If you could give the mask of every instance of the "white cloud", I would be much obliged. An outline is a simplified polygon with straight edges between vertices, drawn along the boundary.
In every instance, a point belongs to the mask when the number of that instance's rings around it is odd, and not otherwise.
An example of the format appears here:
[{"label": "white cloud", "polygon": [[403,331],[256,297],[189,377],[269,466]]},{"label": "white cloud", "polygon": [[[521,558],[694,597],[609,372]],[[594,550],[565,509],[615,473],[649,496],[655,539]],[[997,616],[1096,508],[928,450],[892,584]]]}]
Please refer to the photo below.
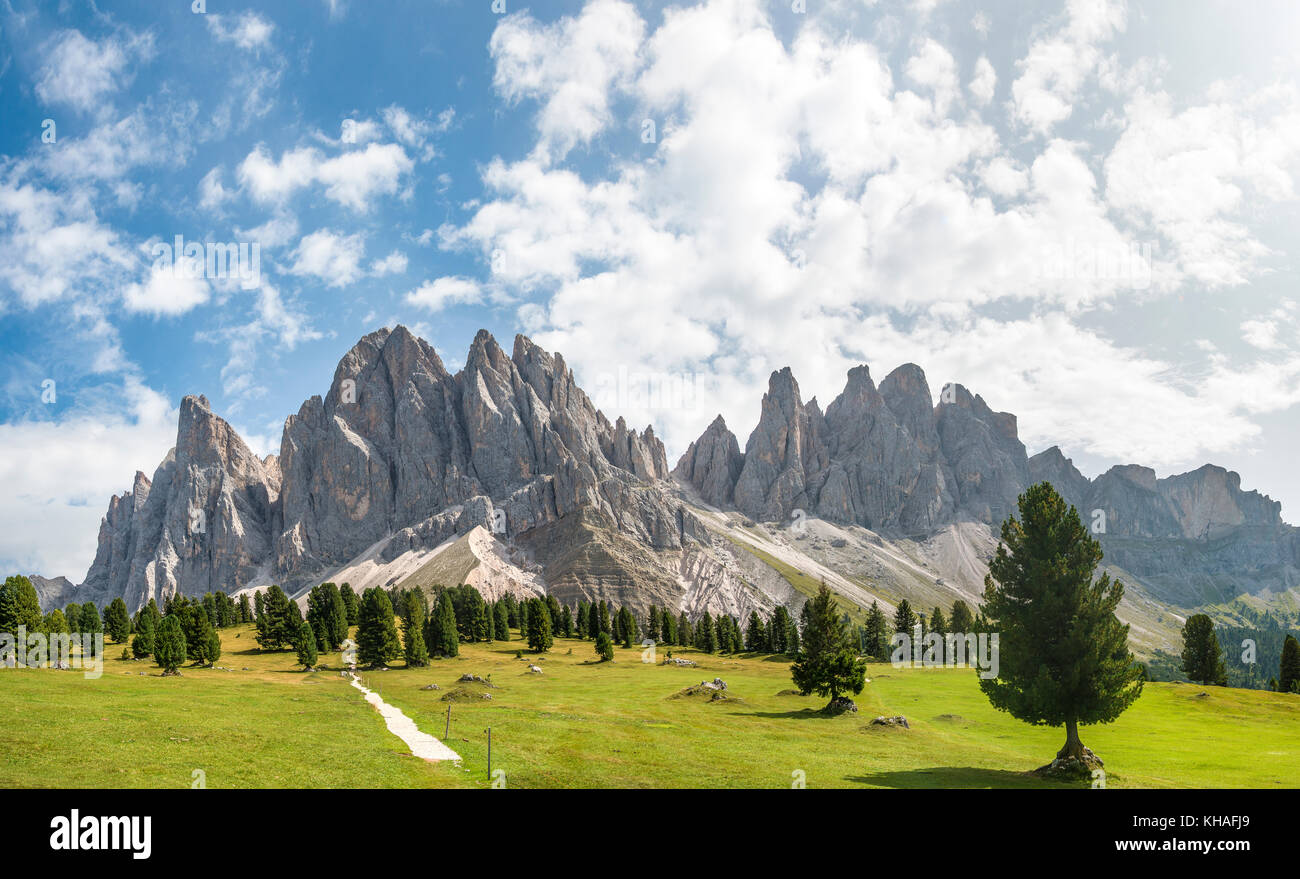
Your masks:
[{"label": "white cloud", "polygon": [[356,281],[364,275],[361,264],[364,257],[364,236],[360,233],[344,235],[325,228],[303,237],[293,252],[293,263],[288,270],[291,274],[318,278],[333,287],[343,287]]},{"label": "white cloud", "polygon": [[907,61],[904,69],[907,76],[914,81],[930,90],[934,99],[936,113],[942,115],[946,113],[958,90],[956,66],[954,58],[943,46],[933,39],[926,39],[917,53]]},{"label": "white cloud", "polygon": [[273,159],[260,144],[241,162],[238,171],[239,181],[257,201],[274,203],[282,202],[296,191],[313,183],[323,184],[327,197],[341,205],[360,211],[369,211],[375,196],[397,194],[402,178],[413,170],[414,163],[399,145],[370,143],[364,149],[348,151],[327,159],[316,148],[304,147],[284,152],[278,161]]},{"label": "white cloud", "polygon": [[407,270],[408,262],[407,256],[400,251],[394,250],[385,257],[372,262],[370,272],[374,276],[379,277],[391,274],[402,274]]},{"label": "white cloud", "polygon": [[252,50],[268,47],[274,28],[273,24],[256,13],[251,11],[232,16],[209,13],[204,16],[210,31],[219,42],[231,42],[241,49]]},{"label": "white cloud", "polygon": [[482,301],[482,291],[478,283],[463,277],[443,276],[431,282],[426,282],[416,289],[409,292],[405,297],[406,303],[431,311],[439,311],[452,305],[477,303]]},{"label": "white cloud", "polygon": [[79,583],[94,558],[98,526],[111,496],[130,489],[131,475],[139,469],[150,477],[175,440],[178,413],[161,394],[128,377],[115,394],[79,404],[56,420],[24,420],[0,424],[0,445],[6,452],[0,459],[0,478],[11,501],[0,506],[0,556],[19,565],[21,570],[50,577],[62,575]]},{"label": "white cloud", "polygon": [[508,101],[535,100],[542,105],[537,115],[538,138],[537,153],[542,160],[559,159],[575,146],[586,143],[610,121],[609,89],[630,75],[636,64],[636,55],[645,28],[633,5],[619,0],[592,0],[577,17],[565,18],[553,25],[540,25],[525,12],[508,15],[496,28],[488,46],[496,65],[494,86]]},{"label": "white cloud", "polygon": [[182,314],[207,302],[210,296],[210,287],[202,275],[202,267],[189,267],[183,259],[172,266],[160,265],[152,266],[144,283],[132,283],[125,289],[123,296],[124,306],[131,312],[148,314],[157,317],[172,317]]},{"label": "white cloud", "polygon": [[1095,73],[1102,57],[1099,45],[1125,29],[1127,18],[1124,0],[1068,0],[1065,24],[1058,30],[1033,42],[1026,56],[1016,63],[1021,75],[1012,83],[1012,107],[1015,118],[1036,134],[1047,135],[1055,125],[1071,116],[1074,102],[1088,77]]},{"label": "white cloud", "polygon": [[130,79],[128,66],[133,57],[146,57],[152,52],[152,39],[146,35],[141,37],[131,36],[121,39],[110,37],[97,41],[88,38],[76,30],[66,30],[53,37],[43,50],[45,60],[35,87],[37,96],[46,103],[67,105],[84,112],[97,109],[105,98],[116,91]]},{"label": "white cloud", "polygon": [[994,67],[987,57],[981,56],[976,63],[973,77],[966,86],[979,105],[986,105],[991,102],[995,93],[997,76]]}]

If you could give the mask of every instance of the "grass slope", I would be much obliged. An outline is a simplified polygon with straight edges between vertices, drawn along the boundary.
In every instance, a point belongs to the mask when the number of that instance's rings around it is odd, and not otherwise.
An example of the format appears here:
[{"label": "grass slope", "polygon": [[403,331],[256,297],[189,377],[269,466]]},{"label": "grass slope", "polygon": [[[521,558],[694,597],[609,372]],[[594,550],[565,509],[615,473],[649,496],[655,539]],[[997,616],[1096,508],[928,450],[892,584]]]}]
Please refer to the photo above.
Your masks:
[{"label": "grass slope", "polygon": [[[462,645],[462,656],[423,668],[363,673],[367,683],[433,735],[443,737],[449,694],[462,674],[492,675],[493,688],[469,687],[469,698],[452,703],[449,745],[464,758],[464,765],[428,764],[409,756],[378,715],[336,671],[302,674],[288,652],[259,654],[249,626],[223,632],[225,671],[184,668],[184,677],[162,679],[152,664],[109,659],[100,680],[49,670],[0,670],[0,694],[10,719],[0,731],[0,786],[186,787],[201,768],[210,787],[489,787],[485,729],[493,730],[493,769],[503,769],[508,787],[788,787],[799,772],[809,787],[1050,787],[1026,772],[1050,759],[1064,738],[1060,730],[1032,727],[991,709],[969,670],[870,668],[859,715],[830,718],[818,712],[825,700],[793,694],[784,658],[715,656],[674,648],[700,663],[698,669],[642,664],[639,650],[617,650],[614,663],[596,664],[591,642],[563,639],[538,664],[545,674],[532,676],[514,655],[523,642]],[[1148,684],[1140,701],[1113,725],[1083,728],[1083,740],[1107,761],[1108,787],[1276,787],[1300,785],[1300,697],[1193,685]],[[731,701],[673,697],[684,688],[716,676],[727,680]],[[912,730],[872,727],[871,717],[906,714]]]}]

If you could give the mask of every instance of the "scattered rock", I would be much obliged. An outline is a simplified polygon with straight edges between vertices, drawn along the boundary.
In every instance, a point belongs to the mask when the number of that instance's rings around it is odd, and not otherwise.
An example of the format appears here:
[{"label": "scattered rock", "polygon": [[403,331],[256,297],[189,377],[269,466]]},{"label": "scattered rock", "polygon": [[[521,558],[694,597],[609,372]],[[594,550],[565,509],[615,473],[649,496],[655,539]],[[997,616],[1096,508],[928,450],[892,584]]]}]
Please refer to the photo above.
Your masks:
[{"label": "scattered rock", "polygon": [[858,713],[858,708],[853,700],[845,696],[842,696],[834,698],[828,705],[826,709],[828,713],[837,715],[847,713]]},{"label": "scattered rock", "polygon": [[487,679],[473,674],[465,673],[457,681],[461,683],[477,683],[489,686],[495,686]]},{"label": "scattered rock", "polygon": [[871,725],[890,726],[900,727],[910,730],[910,726],[905,716],[898,715],[896,716],[878,716],[871,721]]},{"label": "scattered rock", "polygon": [[674,658],[666,658],[662,664],[667,665],[674,665],[682,667],[697,667],[699,663],[683,658],[676,657]]},{"label": "scattered rock", "polygon": [[430,691],[441,690],[441,687],[435,683],[432,683],[421,688],[422,690],[426,691]]},{"label": "scattered rock", "polygon": [[1091,779],[1094,770],[1101,769],[1104,765],[1103,761],[1085,746],[1082,757],[1069,756],[1065,757],[1058,756],[1050,763],[1035,770],[1033,774],[1046,778],[1057,780],[1074,781]]},{"label": "scattered rock", "polygon": [[843,538],[835,538],[831,540],[831,546],[834,548],[843,548],[847,546],[847,540]]},{"label": "scattered rock", "polygon": [[529,665],[527,672],[534,674],[542,674],[543,670],[539,667],[535,665]]}]

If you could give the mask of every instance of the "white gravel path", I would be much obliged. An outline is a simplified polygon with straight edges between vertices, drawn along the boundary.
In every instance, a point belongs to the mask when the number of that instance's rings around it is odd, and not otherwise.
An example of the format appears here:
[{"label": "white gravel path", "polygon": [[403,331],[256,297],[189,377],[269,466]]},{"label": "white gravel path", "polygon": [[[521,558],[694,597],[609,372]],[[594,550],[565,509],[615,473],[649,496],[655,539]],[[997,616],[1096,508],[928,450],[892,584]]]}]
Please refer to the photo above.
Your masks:
[{"label": "white gravel path", "polygon": [[403,740],[410,748],[412,755],[431,761],[449,760],[460,763],[461,757],[436,738],[419,730],[415,723],[399,709],[385,702],[374,692],[363,685],[356,673],[351,673],[352,685],[364,694],[366,701],[377,708],[385,720],[388,730]]}]

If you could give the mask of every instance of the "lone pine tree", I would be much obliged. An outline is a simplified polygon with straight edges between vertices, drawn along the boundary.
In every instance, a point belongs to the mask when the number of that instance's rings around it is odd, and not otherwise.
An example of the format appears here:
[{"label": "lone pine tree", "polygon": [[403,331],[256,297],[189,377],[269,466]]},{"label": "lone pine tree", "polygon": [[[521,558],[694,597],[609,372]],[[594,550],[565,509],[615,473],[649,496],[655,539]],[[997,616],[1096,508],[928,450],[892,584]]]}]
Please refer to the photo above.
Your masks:
[{"label": "lone pine tree", "polygon": [[837,610],[830,589],[822,583],[817,595],[805,606],[807,610],[801,649],[791,668],[792,679],[803,695],[814,692],[831,698],[828,708],[836,708],[843,694],[861,692],[865,684],[865,663],[856,656],[848,625]]},{"label": "lone pine tree", "polygon": [[1183,630],[1184,649],[1181,657],[1183,670],[1190,680],[1198,683],[1226,686],[1226,668],[1222,658],[1220,645],[1216,636],[1213,623],[1209,616],[1204,614],[1196,614],[1188,618]]},{"label": "lone pine tree", "polygon": [[978,681],[993,706],[1033,725],[1065,726],[1066,741],[1056,756],[1076,769],[1090,768],[1101,763],[1080,741],[1078,725],[1113,722],[1142,692],[1141,670],[1127,646],[1128,627],[1114,615],[1123,595],[1123,584],[1105,574],[1093,579],[1103,554],[1099,544],[1089,536],[1075,509],[1064,502],[1048,482],[1031,486],[1018,500],[1019,522],[1012,515],[1001,526],[1001,540],[985,580],[983,615],[990,632],[999,634],[999,676]]}]

